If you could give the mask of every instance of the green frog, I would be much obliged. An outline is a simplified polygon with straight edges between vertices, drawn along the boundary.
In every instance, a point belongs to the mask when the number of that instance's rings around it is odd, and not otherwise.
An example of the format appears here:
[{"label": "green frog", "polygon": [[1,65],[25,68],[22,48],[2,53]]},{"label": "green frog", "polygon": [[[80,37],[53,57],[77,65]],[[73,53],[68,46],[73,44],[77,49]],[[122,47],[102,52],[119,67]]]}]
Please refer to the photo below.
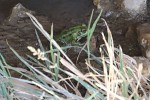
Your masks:
[{"label": "green frog", "polygon": [[55,39],[55,40],[64,44],[71,45],[80,45],[81,43],[79,41],[80,39],[86,36],[86,30],[87,26],[84,24],[80,24],[82,25],[79,25],[72,27],[68,29],[63,30],[60,34],[53,38]]}]

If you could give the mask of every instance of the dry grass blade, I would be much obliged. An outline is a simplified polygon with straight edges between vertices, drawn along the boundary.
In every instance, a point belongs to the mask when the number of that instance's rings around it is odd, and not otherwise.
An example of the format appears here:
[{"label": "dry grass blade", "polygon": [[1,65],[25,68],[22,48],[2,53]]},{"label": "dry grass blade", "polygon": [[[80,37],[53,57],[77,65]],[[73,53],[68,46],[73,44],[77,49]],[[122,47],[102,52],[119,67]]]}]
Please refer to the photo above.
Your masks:
[{"label": "dry grass blade", "polygon": [[75,66],[74,64],[70,59],[64,52],[54,39],[50,37],[50,35],[46,32],[42,26],[37,20],[34,16],[29,13],[26,13],[30,18],[33,23],[41,32],[47,39],[48,41],[52,42],[55,47],[62,53],[71,64]]},{"label": "dry grass blade", "polygon": [[90,80],[86,78],[84,74],[81,73],[78,69],[74,68],[75,67],[71,65],[71,64],[61,57],[60,60],[60,62],[72,72],[78,76],[79,77],[83,79],[81,80],[86,80],[88,82],[92,85],[93,84],[89,81]]}]

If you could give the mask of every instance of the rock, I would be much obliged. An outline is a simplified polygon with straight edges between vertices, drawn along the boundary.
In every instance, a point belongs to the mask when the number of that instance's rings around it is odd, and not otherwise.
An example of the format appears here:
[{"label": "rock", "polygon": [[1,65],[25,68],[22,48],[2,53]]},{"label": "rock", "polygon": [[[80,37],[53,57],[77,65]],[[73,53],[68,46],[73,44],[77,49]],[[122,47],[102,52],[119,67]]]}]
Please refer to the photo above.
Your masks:
[{"label": "rock", "polygon": [[[125,67],[127,71],[127,69],[129,70],[131,69],[133,75],[130,75],[132,76],[128,78],[133,78],[133,82],[136,82],[138,78],[143,77],[140,79],[140,83],[144,90],[147,91],[148,89],[148,92],[150,88],[149,86],[150,82],[149,84],[150,74],[150,60],[144,57],[131,57],[125,54],[123,54],[122,58],[123,58],[122,62],[123,60],[124,69]],[[120,58],[118,57],[115,59],[120,62]]]},{"label": "rock", "polygon": [[145,23],[140,25],[139,25],[136,30],[137,30],[138,40],[142,51],[143,55],[150,59],[150,23]]},{"label": "rock", "polygon": [[[150,60],[144,57],[133,57],[133,59],[135,59],[137,63],[138,66],[137,67],[138,70],[135,72],[138,72],[141,68],[139,67],[143,67],[142,70],[141,74],[142,74],[143,79],[140,80],[140,83],[143,88],[144,89],[146,94],[150,96],[149,92],[150,88]],[[138,74],[137,75],[138,77]]]},{"label": "rock", "polygon": [[110,9],[115,8],[117,11],[117,9],[120,10],[124,11],[123,10],[129,13],[130,15],[135,16],[139,14],[145,14],[147,5],[146,3],[147,3],[146,1],[148,0],[102,0],[104,1],[100,0],[102,1],[98,0],[93,0],[95,4],[98,8],[107,9],[107,10]]},{"label": "rock", "polygon": [[90,49],[92,53],[96,53],[98,50],[97,49],[97,45],[96,47],[97,42],[96,38],[93,36],[92,35],[90,42]]},{"label": "rock", "polygon": [[109,0],[114,4],[115,8],[120,9],[122,9],[123,1],[125,0]]},{"label": "rock", "polygon": [[19,20],[24,18],[28,18],[28,15],[27,17],[26,12],[34,14],[35,12],[27,9],[24,7],[19,3],[14,7],[13,6],[12,12],[9,18],[10,25],[11,24],[15,24],[17,20],[18,22]]},{"label": "rock", "polygon": [[136,32],[136,26],[132,25],[130,25],[127,29],[126,33],[125,34],[125,38],[132,40],[134,40],[133,36],[134,37],[137,37]]},{"label": "rock", "polygon": [[93,0],[93,4],[98,8],[96,9],[100,9],[101,8],[100,4],[100,0]]},{"label": "rock", "polygon": [[[111,4],[110,0],[93,0],[93,4],[97,7],[98,10],[101,10],[102,8],[103,12],[103,13],[107,13],[111,11],[112,6],[112,2]],[[99,14],[99,11],[98,12]]]},{"label": "rock", "polygon": [[136,16],[138,14],[144,14],[146,11],[146,0],[124,0],[123,3],[124,9],[129,13],[134,16]]},{"label": "rock", "polygon": [[[122,57],[123,61],[123,65],[126,67],[131,67],[132,68],[137,67],[137,63],[136,60],[129,56],[130,55],[123,54]],[[121,61],[119,55],[116,59],[116,61],[120,62]]]},{"label": "rock", "polygon": [[147,12],[149,16],[150,14],[150,0],[147,0],[146,5],[147,3]]},{"label": "rock", "polygon": [[135,59],[137,63],[137,65],[138,65],[142,64],[143,66],[143,68],[142,75],[146,77],[150,77],[149,73],[150,69],[150,60],[144,57],[133,57],[133,59]]},{"label": "rock", "polygon": [[105,11],[114,7],[114,8],[119,9],[121,9],[122,4],[123,0],[93,0],[93,5],[94,3],[95,7],[96,5],[99,10],[100,8],[104,10]]},{"label": "rock", "polygon": [[[124,67],[128,68],[129,67],[135,71],[136,72],[137,72],[137,68],[138,70],[140,64],[142,64],[143,67],[142,74],[144,77],[150,77],[149,70],[150,72],[150,60],[144,57],[131,57],[125,54],[122,55],[123,61],[122,59]],[[117,56],[116,61],[119,61],[120,63],[120,57],[118,57]]]}]

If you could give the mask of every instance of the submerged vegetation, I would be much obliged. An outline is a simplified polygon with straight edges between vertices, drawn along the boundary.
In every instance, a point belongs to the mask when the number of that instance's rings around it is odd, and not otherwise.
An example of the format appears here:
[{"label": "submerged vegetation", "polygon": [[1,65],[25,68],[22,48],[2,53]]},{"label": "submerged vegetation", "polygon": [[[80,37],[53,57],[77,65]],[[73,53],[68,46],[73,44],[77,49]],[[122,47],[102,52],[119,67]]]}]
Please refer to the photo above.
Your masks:
[{"label": "submerged vegetation", "polygon": [[[60,47],[57,43],[53,37],[53,24],[51,27],[51,34],[47,33],[43,28],[41,24],[37,21],[35,17],[28,13],[27,14],[30,18],[33,23],[37,28],[45,37],[49,41],[50,45],[50,50],[46,51],[43,46],[38,35],[38,31],[35,31],[40,47],[39,49],[35,49],[34,47],[28,46],[28,49],[32,52],[35,57],[29,56],[30,60],[27,60],[22,57],[10,46],[10,48],[19,59],[25,64],[27,68],[15,68],[6,63],[6,62],[2,55],[0,55],[0,60],[1,58],[0,65],[1,83],[0,100],[5,99],[10,100],[14,99],[21,100],[65,100],[107,100],[132,100],[130,99],[139,100],[143,99],[148,100],[150,99],[149,89],[148,91],[146,87],[149,87],[148,78],[142,75],[143,65],[136,66],[133,59],[127,55],[123,54],[121,47],[115,48],[111,32],[105,20],[101,19],[106,23],[108,37],[107,40],[103,33],[101,33],[104,43],[100,46],[99,51],[100,54],[95,56],[90,52],[91,50],[90,45],[90,41],[101,15],[101,12],[96,19],[92,25],[93,11],[90,20],[86,30],[87,42],[86,42],[84,47],[74,46]],[[63,50],[69,48],[79,48],[87,54],[88,58],[86,58],[84,63],[80,66],[73,63],[73,62],[67,55]],[[10,70],[16,71],[20,74],[20,78],[11,77]],[[82,68],[87,70],[86,72],[81,70]],[[98,67],[92,64],[93,61]],[[84,48],[86,45],[86,49]]]}]

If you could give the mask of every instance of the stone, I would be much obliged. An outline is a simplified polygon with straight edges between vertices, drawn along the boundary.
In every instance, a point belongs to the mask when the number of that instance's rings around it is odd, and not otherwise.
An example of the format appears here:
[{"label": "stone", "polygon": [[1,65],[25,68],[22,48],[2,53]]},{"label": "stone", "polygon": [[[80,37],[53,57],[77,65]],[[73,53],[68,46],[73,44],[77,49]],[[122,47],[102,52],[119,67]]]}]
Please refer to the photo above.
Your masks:
[{"label": "stone", "polygon": [[144,57],[133,57],[133,59],[135,59],[137,63],[138,67],[141,63],[143,66],[142,75],[146,77],[150,77],[149,73],[150,69],[150,60]]},{"label": "stone", "polygon": [[134,40],[133,36],[134,37],[138,37],[136,35],[136,26],[132,25],[130,25],[127,29],[126,33],[125,34],[125,38],[132,40]]},{"label": "stone", "polygon": [[11,14],[8,20],[10,20],[8,21],[12,24],[16,23],[16,21],[20,21],[19,20],[24,18],[28,18],[28,15],[27,17],[26,12],[34,14],[35,12],[27,9],[23,6],[21,5],[23,4],[18,3],[17,5],[13,7]]},{"label": "stone", "polygon": [[100,4],[100,0],[93,0],[93,4],[98,8],[96,9],[100,9],[101,8]]},{"label": "stone", "polygon": [[[129,69],[131,69],[134,74],[138,76],[136,78],[138,78],[141,73],[142,77],[146,79],[145,82],[142,78],[140,81],[142,82],[140,82],[142,86],[144,89],[144,90],[148,90],[150,89],[149,84],[146,83],[149,81],[150,77],[150,60],[144,57],[139,56],[137,57],[131,57],[125,54],[122,54],[122,60],[120,60],[120,59],[119,55],[116,59],[116,61],[120,62],[120,61],[123,61],[124,68]],[[136,77],[134,76],[131,78],[135,78]]]},{"label": "stone", "polygon": [[143,24],[142,24],[138,26],[137,25],[136,31],[137,29],[138,41],[139,42],[142,52],[143,55],[150,59],[150,23],[145,23]]},{"label": "stone", "polygon": [[93,0],[93,3],[97,8],[99,10],[103,9],[103,12],[105,12],[111,9],[112,7],[111,8],[112,5],[110,1],[111,0]]},{"label": "stone", "polygon": [[[124,67],[128,68],[129,67],[134,70],[135,70],[135,73],[138,68],[139,68],[140,64],[142,64],[143,69],[141,74],[145,77],[150,77],[149,73],[150,69],[150,60],[144,57],[140,56],[131,57],[131,56],[124,54],[122,54],[122,57],[123,61],[122,59]],[[116,59],[116,61],[120,62],[120,58],[119,55]]]},{"label": "stone", "polygon": [[100,8],[104,10],[104,11],[109,10],[113,10],[111,9],[117,10],[121,10],[126,12],[133,16],[135,16],[139,14],[145,14],[147,5],[149,2],[146,1],[148,0],[93,0],[94,5],[97,6],[98,9],[100,9]]},{"label": "stone", "polygon": [[146,5],[147,3],[147,12],[149,16],[150,14],[150,0],[147,0]]},{"label": "stone", "polygon": [[146,11],[146,0],[124,0],[123,3],[124,9],[133,16],[136,16],[138,14],[144,14]]}]

